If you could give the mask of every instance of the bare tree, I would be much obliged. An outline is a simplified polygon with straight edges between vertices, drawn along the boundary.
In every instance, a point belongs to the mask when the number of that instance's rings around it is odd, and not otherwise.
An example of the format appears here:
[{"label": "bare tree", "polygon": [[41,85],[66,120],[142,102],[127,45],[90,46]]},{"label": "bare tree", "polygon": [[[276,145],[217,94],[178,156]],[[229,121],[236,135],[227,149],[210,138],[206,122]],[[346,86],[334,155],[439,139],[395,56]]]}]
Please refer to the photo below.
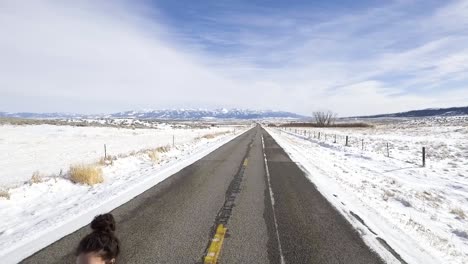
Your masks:
[{"label": "bare tree", "polygon": [[315,121],[318,126],[328,126],[333,125],[336,119],[336,113],[335,113],[331,111],[317,111],[313,113],[313,114]]}]

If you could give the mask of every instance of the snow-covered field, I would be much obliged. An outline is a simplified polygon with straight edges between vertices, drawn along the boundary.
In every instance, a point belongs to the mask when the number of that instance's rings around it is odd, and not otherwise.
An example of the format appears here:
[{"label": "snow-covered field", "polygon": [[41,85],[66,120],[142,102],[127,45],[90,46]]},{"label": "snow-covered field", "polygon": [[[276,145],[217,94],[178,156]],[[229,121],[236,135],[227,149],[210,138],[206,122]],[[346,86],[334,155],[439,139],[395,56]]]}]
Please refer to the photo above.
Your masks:
[{"label": "snow-covered field", "polygon": [[[1,145],[1,152],[7,151],[9,155],[2,153],[0,169],[2,177],[10,177],[4,183],[15,183],[15,187],[8,188],[9,199],[0,196],[0,255],[1,263],[15,263],[47,245],[85,225],[97,214],[109,211],[124,203],[216,149],[248,129],[248,127],[223,127],[207,129],[162,129],[134,130],[107,128],[83,128],[56,126],[34,126],[16,127],[6,126],[0,128],[2,138]],[[103,155],[102,145],[106,143],[110,154],[115,155],[147,148],[153,148],[163,145],[172,145],[172,135],[175,135],[176,143],[168,152],[160,153],[157,161],[153,160],[144,152],[136,152],[130,155],[122,155],[111,164],[103,167],[104,183],[92,186],[71,183],[65,172],[62,176],[56,175],[60,169],[67,170],[69,165],[76,162],[94,162]],[[18,183],[30,178],[33,170],[45,173],[41,183]],[[208,133],[216,136],[201,137]]]},{"label": "snow-covered field", "polygon": [[36,125],[19,126],[5,125],[0,127],[0,188],[7,188],[20,185],[29,180],[36,170],[41,176],[49,176],[65,174],[71,164],[95,162],[104,156],[104,144],[106,144],[107,154],[112,156],[125,155],[133,151],[167,145],[172,145],[174,139],[176,145],[188,143],[201,136],[234,130],[236,127],[216,127],[193,129],[189,127],[173,128],[169,125],[160,125],[158,129],[133,129],[102,127],[76,127],[70,126]]},{"label": "snow-covered field", "polygon": [[[468,123],[466,118],[444,118],[418,119],[376,123],[374,128],[343,128],[317,129],[295,128],[286,131],[272,128],[268,129],[277,142],[301,165],[318,188],[360,231],[367,243],[383,254],[387,254],[390,262],[394,259],[376,238],[384,239],[407,263],[468,263]],[[421,166],[421,146],[426,146],[428,154],[426,167]],[[355,139],[349,148],[344,146],[344,138],[339,137],[334,144],[334,134]],[[390,142],[390,158],[386,157],[386,142]],[[364,139],[364,150],[362,150],[362,139]],[[319,141],[318,131],[322,133]],[[353,215],[359,215],[360,220]],[[325,140],[324,134],[328,135]]]},{"label": "snow-covered field", "polygon": [[[427,162],[435,164],[443,165],[446,173],[460,172],[457,168],[464,165],[468,165],[468,116],[462,116],[458,117],[440,117],[409,119],[395,119],[379,120],[372,122],[373,128],[292,128],[289,130],[293,132],[297,129],[301,132],[306,131],[305,135],[317,138],[320,131],[320,140],[325,142],[334,143],[336,134],[336,140],[338,144],[345,144],[345,137],[348,136],[348,146],[362,149],[362,143],[364,143],[364,150],[373,152],[399,159],[411,163],[418,164],[422,163],[421,153],[422,147],[426,147],[426,154]],[[387,153],[387,142],[389,149],[389,153]]]}]

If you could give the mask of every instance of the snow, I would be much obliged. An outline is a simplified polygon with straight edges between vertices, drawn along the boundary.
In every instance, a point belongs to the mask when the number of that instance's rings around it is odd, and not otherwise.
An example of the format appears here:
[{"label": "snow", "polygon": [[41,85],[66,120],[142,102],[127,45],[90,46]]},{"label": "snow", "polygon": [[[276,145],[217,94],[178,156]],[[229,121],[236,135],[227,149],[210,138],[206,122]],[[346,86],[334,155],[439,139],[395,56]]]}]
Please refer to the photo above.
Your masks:
[{"label": "snow", "polygon": [[[294,161],[298,162],[310,179],[322,193],[362,234],[364,241],[381,254],[388,263],[399,263],[376,238],[384,239],[407,263],[468,263],[468,164],[467,160],[468,140],[468,124],[454,118],[442,123],[437,119],[419,119],[400,122],[388,122],[377,124],[374,128],[358,129],[347,128],[337,129],[315,129],[295,128],[285,131],[271,128],[267,129]],[[343,137],[334,142],[334,134],[360,139],[364,137],[365,147],[362,151],[362,140],[357,140],[349,147],[345,147]],[[426,168],[420,165],[421,146],[427,146],[428,158]],[[380,146],[386,142],[392,142],[390,158],[386,157],[386,150]],[[322,139],[314,138],[314,131],[317,137],[320,130]],[[365,224],[358,220],[353,214],[357,215]],[[325,142],[324,132],[328,134]],[[420,158],[412,158],[415,154]]]},{"label": "snow", "polygon": [[[23,141],[33,141],[38,143],[29,145],[27,149],[45,148],[45,141],[49,141],[50,153],[41,158],[55,164],[54,170],[76,158],[82,160],[85,155],[92,161],[101,154],[88,151],[94,144],[101,145],[101,139],[111,140],[109,145],[123,152],[135,147],[144,148],[149,146],[154,147],[161,144],[166,145],[168,139],[172,140],[173,132],[180,137],[180,141],[166,153],[160,153],[159,161],[153,162],[143,151],[114,160],[113,164],[103,167],[104,183],[93,186],[87,186],[73,183],[64,176],[52,177],[44,177],[43,182],[31,184],[22,184],[9,189],[10,199],[0,198],[0,214],[2,218],[0,225],[0,258],[3,263],[15,263],[68,234],[88,224],[95,215],[109,211],[123,204],[226,143],[247,130],[247,127],[239,128],[225,127],[207,130],[176,130],[160,131],[156,130],[146,131],[126,131],[90,128],[79,129],[60,127],[36,126],[38,127],[16,127],[22,134]],[[75,153],[73,158],[67,157],[60,159],[61,145],[67,150],[80,151],[81,157]],[[214,138],[197,138],[207,132],[211,134],[215,131],[219,132],[230,131],[226,134],[219,134]],[[34,169],[41,163],[28,164],[32,159],[23,159],[23,165]],[[8,127],[3,131],[10,131],[15,129]],[[49,139],[53,134],[57,142]],[[73,145],[65,140],[75,140]],[[38,132],[43,135],[37,140]],[[20,139],[19,132],[15,136]],[[24,137],[27,130],[28,137]],[[17,162],[11,158],[10,162]],[[18,174],[21,180],[23,175]],[[18,138],[16,142],[22,142]]]},{"label": "snow", "polygon": [[[169,125],[159,124],[159,129],[132,129],[105,127],[85,127],[42,125],[19,126],[5,125],[0,127],[0,187],[15,187],[29,180],[35,171],[45,176],[58,175],[66,172],[71,164],[95,162],[104,156],[104,143],[106,146],[108,155],[117,156],[142,149],[155,148],[159,146],[172,145],[174,135],[176,144],[182,144],[190,142],[196,138],[204,135],[232,130],[235,127],[215,127],[203,129],[179,128],[173,128]],[[125,122],[125,120],[120,120],[119,122]]]}]

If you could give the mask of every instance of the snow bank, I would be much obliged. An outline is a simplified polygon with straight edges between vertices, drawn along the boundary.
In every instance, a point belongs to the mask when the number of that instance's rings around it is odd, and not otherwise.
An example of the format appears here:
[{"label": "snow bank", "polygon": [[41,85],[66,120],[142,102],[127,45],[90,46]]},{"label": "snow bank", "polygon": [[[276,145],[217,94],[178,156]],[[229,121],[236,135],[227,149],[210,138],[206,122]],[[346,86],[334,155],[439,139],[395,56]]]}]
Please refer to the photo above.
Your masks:
[{"label": "snow bank", "polygon": [[160,129],[126,129],[106,127],[77,127],[69,126],[37,125],[19,126],[5,125],[0,127],[0,187],[15,187],[29,180],[34,172],[38,171],[41,175],[56,175],[67,172],[71,164],[95,162],[104,156],[104,143],[107,147],[107,154],[115,156],[143,149],[167,145],[172,145],[174,135],[176,145],[190,142],[203,135],[233,130],[233,127],[213,127],[204,129],[176,128],[169,126],[160,126]]},{"label": "snow bank", "polygon": [[[377,151],[371,146],[364,150],[359,147],[344,147],[343,142],[334,143],[334,138],[315,139],[301,129],[289,131],[282,131],[278,129],[267,129],[270,133],[292,158],[300,164],[320,191],[340,210],[361,233],[368,244],[379,252],[390,263],[396,261],[376,238],[381,238],[408,263],[468,263],[468,164],[465,157],[437,155],[430,159],[426,168],[405,161],[405,157],[395,150],[391,155],[395,158],[387,158],[384,154]],[[438,142],[444,142],[445,147],[455,153],[465,153],[467,128],[439,126],[431,123],[430,127],[413,127],[405,131],[401,128],[389,129],[377,129],[378,133],[367,130],[348,129],[347,131],[334,129],[320,131],[332,134],[339,133],[358,137],[364,135],[376,138],[397,140],[403,145],[416,147],[420,144],[436,144],[432,151],[443,152],[437,146]]]},{"label": "snow bank", "polygon": [[[118,159],[111,165],[103,167],[105,182],[91,187],[72,183],[63,177],[47,177],[44,182],[32,184],[24,184],[18,187],[10,189],[10,200],[0,198],[0,214],[2,218],[0,225],[0,258],[3,263],[15,263],[68,234],[88,224],[95,215],[109,211],[130,200],[134,197],[223,145],[247,130],[237,128],[236,133],[233,132],[212,138],[203,138],[178,144],[168,152],[160,154],[159,161],[156,163],[149,158],[147,154],[141,153]],[[197,132],[186,130],[186,133],[193,133],[197,136]],[[187,134],[185,138],[194,137]],[[86,131],[80,131],[80,136]]]}]

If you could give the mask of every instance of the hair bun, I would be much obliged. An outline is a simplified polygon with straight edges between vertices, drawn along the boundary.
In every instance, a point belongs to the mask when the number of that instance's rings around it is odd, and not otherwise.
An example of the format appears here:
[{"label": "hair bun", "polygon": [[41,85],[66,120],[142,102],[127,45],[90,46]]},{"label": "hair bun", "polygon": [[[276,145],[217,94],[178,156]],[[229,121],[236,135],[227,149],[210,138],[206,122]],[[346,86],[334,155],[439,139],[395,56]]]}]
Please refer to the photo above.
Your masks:
[{"label": "hair bun", "polygon": [[108,213],[107,214],[97,215],[91,223],[91,228],[92,228],[94,232],[102,232],[113,233],[116,229],[116,225],[115,220],[112,214]]}]

